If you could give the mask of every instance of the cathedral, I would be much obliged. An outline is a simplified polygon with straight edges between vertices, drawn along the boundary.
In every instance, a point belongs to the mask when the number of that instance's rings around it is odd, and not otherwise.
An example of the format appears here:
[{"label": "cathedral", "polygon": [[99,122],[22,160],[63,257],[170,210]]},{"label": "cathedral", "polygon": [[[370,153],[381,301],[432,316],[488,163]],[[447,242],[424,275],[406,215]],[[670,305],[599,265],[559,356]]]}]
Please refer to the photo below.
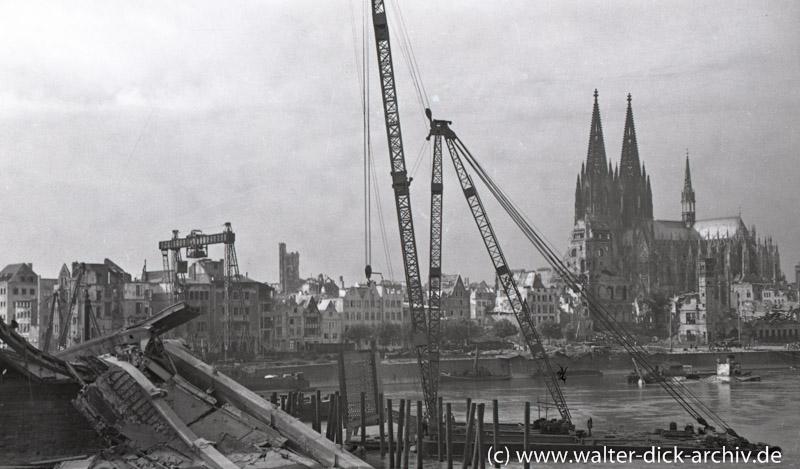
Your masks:
[{"label": "cathedral", "polygon": [[587,158],[583,164],[576,183],[574,225],[565,259],[572,270],[584,276],[587,287],[601,299],[618,321],[637,321],[643,302],[656,292],[671,295],[698,291],[698,272],[702,260],[710,276],[711,289],[717,304],[734,308],[736,303],[731,286],[746,277],[762,283],[776,283],[782,281],[778,248],[769,237],[760,239],[753,225],[748,229],[740,216],[700,219],[696,218],[696,200],[691,178],[688,151],[686,157],[685,178],[680,200],[682,211],[681,220],[654,220],[651,183],[644,164],[640,161],[633,116],[632,99],[629,94],[620,161],[616,166],[607,160],[598,102],[598,94],[595,89]]}]

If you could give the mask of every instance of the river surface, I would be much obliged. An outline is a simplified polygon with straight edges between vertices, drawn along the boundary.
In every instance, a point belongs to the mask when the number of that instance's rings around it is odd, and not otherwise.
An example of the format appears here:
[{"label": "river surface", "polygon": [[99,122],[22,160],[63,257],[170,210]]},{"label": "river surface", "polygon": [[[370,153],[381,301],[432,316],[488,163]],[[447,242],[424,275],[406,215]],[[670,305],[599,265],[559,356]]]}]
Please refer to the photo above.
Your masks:
[{"label": "river surface", "polygon": [[[783,451],[780,465],[733,464],[737,467],[783,467],[800,468],[800,372],[787,372],[774,371],[761,373],[762,382],[725,384],[702,381],[685,383],[688,387],[738,433],[752,442],[764,442],[772,446],[780,446]],[[626,384],[625,374],[606,374],[601,377],[567,377],[562,389],[577,428],[585,430],[587,418],[592,417],[594,434],[633,431],[652,431],[656,428],[667,428],[670,422],[676,422],[680,428],[694,420],[658,385],[649,385],[643,388]],[[453,383],[445,382],[440,384],[439,393],[446,402],[450,402],[459,422],[464,420],[467,398],[487,404],[486,419],[491,422],[491,399],[499,399],[500,422],[522,422],[525,401],[531,402],[532,419],[537,417],[537,400],[544,402],[547,393],[543,382],[535,379],[515,379],[510,381]],[[422,397],[418,385],[391,385],[384,389],[386,397],[392,399],[396,410],[400,398],[418,400]],[[600,468],[623,467],[675,467],[675,464],[644,464],[640,461],[627,464],[589,464],[583,466]],[[708,463],[684,464],[693,468],[716,468],[724,465]],[[368,456],[366,460],[378,467],[385,467],[379,458]],[[581,467],[577,464],[568,465],[532,465],[532,467]],[[436,462],[425,462],[426,469],[445,467]],[[461,461],[458,457],[455,467],[461,468]],[[554,409],[550,409],[549,416],[553,416]],[[508,467],[522,467],[512,463]]]}]

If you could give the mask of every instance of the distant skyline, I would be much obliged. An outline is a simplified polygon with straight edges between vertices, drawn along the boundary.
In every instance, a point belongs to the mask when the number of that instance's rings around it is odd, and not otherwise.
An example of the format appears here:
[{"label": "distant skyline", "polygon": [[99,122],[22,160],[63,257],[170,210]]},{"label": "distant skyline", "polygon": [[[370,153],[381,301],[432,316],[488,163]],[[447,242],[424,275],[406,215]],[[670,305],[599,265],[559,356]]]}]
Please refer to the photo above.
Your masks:
[{"label": "distant skyline", "polygon": [[[301,277],[323,273],[351,284],[364,278],[362,122],[359,76],[363,3],[343,0],[309,5],[302,2],[7,2],[0,4],[0,188],[4,232],[0,246],[0,263],[33,262],[36,273],[55,278],[62,263],[113,261],[137,277],[145,260],[151,270],[162,269],[158,241],[171,238],[172,230],[222,232],[224,222],[232,222],[241,272],[261,281],[278,282],[278,242],[299,253]],[[594,90],[598,89],[607,157],[618,165],[628,92],[632,94],[640,157],[652,179],[655,218],[679,220],[685,155],[689,151],[699,219],[740,215],[780,246],[781,268],[791,283],[800,257],[800,157],[800,32],[800,3],[787,1],[560,2],[522,1],[402,2],[403,17],[434,117],[453,120],[453,129],[560,253],[565,251],[573,223],[575,179],[586,156]],[[427,281],[430,150],[417,162],[428,130],[400,49],[397,22],[391,31],[407,165],[415,180],[411,186],[420,265]],[[445,161],[444,272],[490,282],[493,271],[449,162]],[[373,39],[368,50],[373,154],[395,280],[403,277]],[[479,188],[512,269],[546,266],[484,188]],[[373,269],[388,277],[377,217],[373,211]],[[223,258],[222,247],[210,248],[213,259]]]}]

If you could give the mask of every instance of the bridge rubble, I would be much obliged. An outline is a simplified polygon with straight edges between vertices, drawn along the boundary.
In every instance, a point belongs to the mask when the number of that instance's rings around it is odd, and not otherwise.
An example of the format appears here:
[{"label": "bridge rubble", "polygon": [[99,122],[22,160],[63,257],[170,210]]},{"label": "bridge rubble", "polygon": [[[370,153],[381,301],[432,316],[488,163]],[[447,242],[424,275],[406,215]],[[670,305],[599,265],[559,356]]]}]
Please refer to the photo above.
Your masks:
[{"label": "bridge rubble", "polygon": [[161,340],[160,335],[198,316],[195,309],[181,302],[173,305],[144,322],[52,354],[37,349],[0,320],[0,341],[9,347],[0,350],[0,420],[0,446],[5,464],[68,469],[119,468],[207,467],[217,469],[254,468],[367,468],[371,466],[214,368],[198,359],[179,340]]}]

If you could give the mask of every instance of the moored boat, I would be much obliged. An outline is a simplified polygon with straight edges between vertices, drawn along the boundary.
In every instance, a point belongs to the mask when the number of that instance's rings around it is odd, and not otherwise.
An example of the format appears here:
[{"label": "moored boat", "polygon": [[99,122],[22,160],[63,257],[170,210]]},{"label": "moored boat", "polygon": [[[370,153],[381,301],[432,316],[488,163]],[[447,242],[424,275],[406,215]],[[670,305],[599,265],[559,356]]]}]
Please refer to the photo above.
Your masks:
[{"label": "moored boat", "polygon": [[751,371],[743,372],[741,368],[741,364],[734,360],[734,355],[727,355],[725,363],[718,363],[716,377],[719,382],[727,383],[732,382],[752,382],[761,381],[761,377],[758,375],[753,375]]},{"label": "moored boat", "polygon": [[278,375],[266,375],[262,377],[237,377],[235,380],[252,391],[261,392],[283,392],[304,391],[310,389],[310,383],[302,372]]},{"label": "moored boat", "polygon": [[480,351],[477,347],[475,351],[475,356],[472,369],[460,373],[450,372],[452,373],[442,372],[439,378],[443,381],[500,381],[509,380],[513,377],[509,374],[503,374],[495,373],[485,367],[478,365]]},{"label": "moored boat", "polygon": [[495,374],[484,368],[480,368],[477,373],[472,370],[469,370],[462,373],[451,373],[441,372],[441,381],[503,381],[512,379],[511,374]]}]

